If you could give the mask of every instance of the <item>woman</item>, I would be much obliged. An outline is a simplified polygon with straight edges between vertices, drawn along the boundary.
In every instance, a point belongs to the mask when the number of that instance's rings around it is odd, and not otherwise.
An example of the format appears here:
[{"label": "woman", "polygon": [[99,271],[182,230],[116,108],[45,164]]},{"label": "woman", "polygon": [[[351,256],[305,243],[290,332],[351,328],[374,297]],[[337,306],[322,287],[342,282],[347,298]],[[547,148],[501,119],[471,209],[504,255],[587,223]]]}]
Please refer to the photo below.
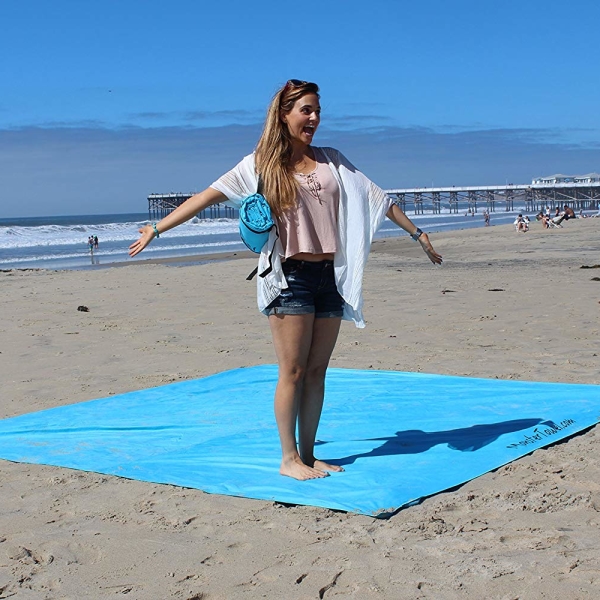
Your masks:
[{"label": "woman", "polygon": [[337,338],[342,318],[353,320],[358,327],[364,327],[362,312],[362,276],[373,235],[386,216],[417,240],[433,264],[440,264],[443,258],[433,249],[427,235],[415,226],[381,189],[367,179],[337,150],[311,146],[320,121],[319,91],[317,84],[291,79],[275,95],[269,107],[262,135],[255,151],[204,191],[192,197],[158,223],[140,228],[141,238],[130,246],[130,255],[135,256],[160,234],[186,221],[212,204],[227,201],[237,206],[246,197],[256,192],[260,175],[262,190],[277,221],[259,258],[258,307],[268,317],[279,366],[279,374],[275,397],[275,413],[282,450],[281,474],[300,480],[326,477],[329,471],[343,471],[341,467],[326,463],[314,457],[314,444],[323,404],[325,375]]}]

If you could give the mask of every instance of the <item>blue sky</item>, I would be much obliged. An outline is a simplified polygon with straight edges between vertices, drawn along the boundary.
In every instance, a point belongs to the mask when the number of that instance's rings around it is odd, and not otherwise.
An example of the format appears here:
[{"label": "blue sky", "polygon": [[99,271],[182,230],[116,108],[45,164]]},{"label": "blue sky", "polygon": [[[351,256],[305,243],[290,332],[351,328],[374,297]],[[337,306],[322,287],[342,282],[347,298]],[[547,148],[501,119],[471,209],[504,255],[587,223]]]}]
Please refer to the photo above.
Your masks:
[{"label": "blue sky", "polygon": [[201,190],[254,148],[269,98],[289,77],[316,81],[322,89],[323,120],[315,143],[336,146],[382,187],[399,187],[526,182],[538,174],[600,172],[600,128],[597,27],[600,5],[597,1],[478,1],[322,0],[314,3],[261,1],[117,0],[86,2],[78,0],[1,0],[0,5],[0,199],[0,217],[145,211],[148,192]]}]

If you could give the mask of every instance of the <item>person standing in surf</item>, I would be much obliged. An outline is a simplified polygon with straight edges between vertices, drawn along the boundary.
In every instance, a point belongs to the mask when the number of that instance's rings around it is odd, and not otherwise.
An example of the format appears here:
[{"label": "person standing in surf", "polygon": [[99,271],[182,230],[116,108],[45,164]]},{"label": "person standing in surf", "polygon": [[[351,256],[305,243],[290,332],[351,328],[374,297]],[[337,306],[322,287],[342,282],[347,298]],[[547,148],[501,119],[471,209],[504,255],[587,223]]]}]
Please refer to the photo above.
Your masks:
[{"label": "person standing in surf", "polygon": [[319,87],[314,83],[291,79],[273,96],[256,150],[205,190],[195,195],[159,222],[139,229],[141,237],[130,246],[129,255],[136,256],[157,236],[183,223],[213,204],[227,202],[238,207],[244,198],[257,192],[260,175],[261,190],[268,202],[277,225],[272,230],[259,258],[257,285],[258,308],[268,317],[279,368],[274,405],[282,453],[280,474],[300,480],[320,478],[344,470],[339,466],[325,463],[314,456],[314,447],[324,399],[326,370],[336,343],[342,319],[351,320],[360,328],[364,327],[362,288],[363,273],[374,234],[386,216],[418,242],[432,263],[441,265],[442,257],[433,248],[427,234],[421,231],[385,193],[358,170],[336,149],[311,145],[321,119]]}]

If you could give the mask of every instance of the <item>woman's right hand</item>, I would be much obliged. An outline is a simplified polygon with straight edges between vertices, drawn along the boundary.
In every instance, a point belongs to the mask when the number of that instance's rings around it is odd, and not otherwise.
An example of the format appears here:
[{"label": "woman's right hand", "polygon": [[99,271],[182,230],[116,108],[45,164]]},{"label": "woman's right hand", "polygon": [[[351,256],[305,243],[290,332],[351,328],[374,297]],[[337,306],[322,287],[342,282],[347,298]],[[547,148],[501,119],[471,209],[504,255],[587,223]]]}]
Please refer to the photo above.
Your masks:
[{"label": "woman's right hand", "polygon": [[[189,198],[172,212],[159,221],[159,233],[162,233],[180,225],[210,206],[217,203],[227,200],[227,196],[213,188],[209,187],[202,192],[195,194]],[[132,257],[141,252],[156,236],[153,226],[148,224],[138,230],[141,234],[140,238],[129,247],[129,255]]]},{"label": "woman's right hand", "polygon": [[129,255],[132,257],[136,255],[142,251],[153,240],[155,236],[155,232],[152,226],[148,224],[139,229],[140,237],[137,241],[130,245],[129,250]]}]

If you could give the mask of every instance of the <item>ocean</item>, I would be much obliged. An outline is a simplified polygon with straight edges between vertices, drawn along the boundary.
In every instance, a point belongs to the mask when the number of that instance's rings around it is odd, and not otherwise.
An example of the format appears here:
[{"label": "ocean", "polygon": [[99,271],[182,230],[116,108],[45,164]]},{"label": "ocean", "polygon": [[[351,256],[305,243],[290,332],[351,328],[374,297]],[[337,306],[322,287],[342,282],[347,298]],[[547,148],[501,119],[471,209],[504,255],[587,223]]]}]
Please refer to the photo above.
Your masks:
[{"label": "ocean", "polygon": [[[128,257],[128,247],[138,236],[138,228],[149,222],[147,213],[87,215],[0,219],[0,269],[21,269],[38,268],[55,270],[103,268],[114,263],[133,262],[140,259],[181,257],[183,261],[193,255],[241,251],[246,249],[239,237],[237,219],[194,219],[163,234],[134,259]],[[423,231],[432,232],[485,226],[482,213],[467,217],[465,207],[457,214],[451,214],[448,209],[440,214],[413,215],[407,210],[407,214]],[[407,235],[387,219],[375,237],[380,238]],[[491,225],[511,223],[520,209],[513,212],[503,212],[491,213]],[[100,246],[90,254],[87,242],[89,236],[98,236]]]}]

